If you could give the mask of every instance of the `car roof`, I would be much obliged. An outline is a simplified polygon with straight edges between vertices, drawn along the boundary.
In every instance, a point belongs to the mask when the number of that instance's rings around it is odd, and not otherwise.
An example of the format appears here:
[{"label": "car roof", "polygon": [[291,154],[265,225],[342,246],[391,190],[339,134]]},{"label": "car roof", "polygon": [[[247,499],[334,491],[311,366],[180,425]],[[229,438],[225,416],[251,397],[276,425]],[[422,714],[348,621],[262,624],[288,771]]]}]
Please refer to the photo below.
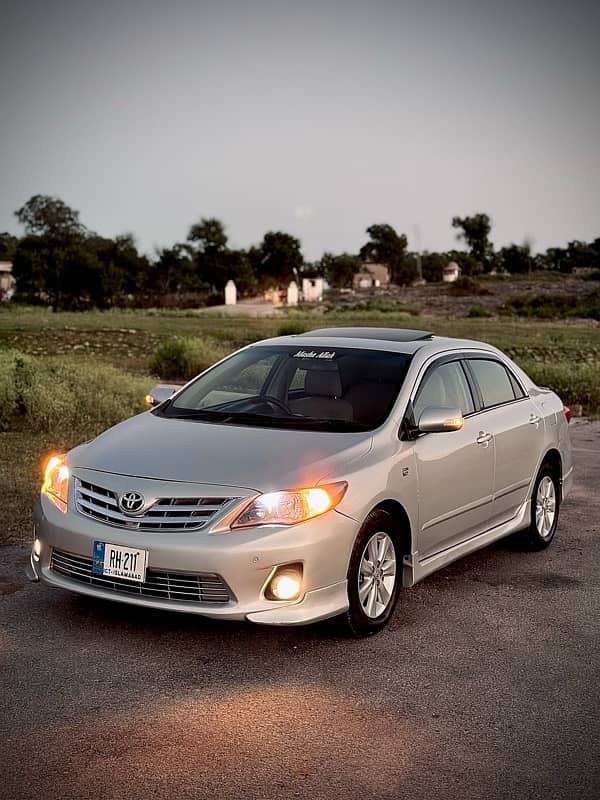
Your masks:
[{"label": "car roof", "polygon": [[427,331],[397,328],[354,327],[356,328],[334,328],[318,329],[299,334],[277,337],[261,341],[249,346],[280,345],[333,348],[340,346],[355,349],[381,350],[412,355],[419,351],[426,355],[455,350],[481,350],[494,353],[500,352],[493,346],[479,341],[447,337],[437,336]]}]

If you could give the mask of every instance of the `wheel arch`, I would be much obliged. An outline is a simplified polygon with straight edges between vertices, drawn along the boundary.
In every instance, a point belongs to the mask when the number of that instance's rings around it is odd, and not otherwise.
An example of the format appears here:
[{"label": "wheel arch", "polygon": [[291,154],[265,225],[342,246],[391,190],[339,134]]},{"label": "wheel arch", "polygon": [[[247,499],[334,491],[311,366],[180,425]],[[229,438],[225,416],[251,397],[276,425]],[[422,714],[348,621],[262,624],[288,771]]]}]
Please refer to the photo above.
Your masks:
[{"label": "wheel arch", "polygon": [[563,474],[562,467],[562,458],[558,449],[552,447],[544,453],[540,463],[540,469],[544,464],[548,464],[553,471],[559,483],[560,495],[560,499],[562,502],[562,478]]},{"label": "wheel arch", "polygon": [[413,553],[413,539],[412,528],[409,515],[404,506],[397,500],[389,498],[379,501],[369,512],[380,510],[386,512],[392,519],[401,544],[402,554],[402,586],[412,586],[414,581],[412,551]]}]

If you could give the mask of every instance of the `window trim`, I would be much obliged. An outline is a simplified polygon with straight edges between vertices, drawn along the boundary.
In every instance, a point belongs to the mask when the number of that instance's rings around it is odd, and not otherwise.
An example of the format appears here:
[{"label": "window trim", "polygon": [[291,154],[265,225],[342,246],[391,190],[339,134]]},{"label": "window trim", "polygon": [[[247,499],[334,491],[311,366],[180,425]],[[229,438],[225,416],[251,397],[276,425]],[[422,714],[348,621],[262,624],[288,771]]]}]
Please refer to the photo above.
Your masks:
[{"label": "window trim", "polygon": [[[480,354],[476,355],[464,355],[464,363],[465,370],[469,375],[476,389],[480,404],[480,407],[476,413],[484,412],[529,399],[529,394],[518,377],[514,373],[504,361],[492,354],[487,355]],[[511,379],[511,377],[524,394],[520,397],[514,397],[510,400],[505,401],[491,405],[486,405],[483,398],[483,394],[479,383],[473,370],[470,365],[469,361],[490,361],[498,364],[504,368],[507,374],[512,391],[515,392]]]},{"label": "window trim", "polygon": [[[459,361],[465,374],[471,393],[475,410],[469,414],[463,415],[464,419],[470,419],[481,413],[510,404],[530,399],[529,393],[520,379],[498,354],[484,349],[447,350],[443,353],[433,353],[422,365],[414,381],[402,418],[398,434],[401,439],[415,439],[416,424],[414,418],[413,403],[422,384],[431,369],[451,361]],[[483,402],[479,386],[468,366],[468,360],[490,360],[501,364],[514,379],[523,391],[523,396],[499,405],[486,407]]]},{"label": "window trim", "polygon": [[470,393],[473,406],[473,411],[463,415],[464,418],[469,418],[478,413],[478,398],[474,393],[474,388],[472,385],[468,374],[463,363],[464,355],[461,351],[455,351],[435,358],[431,363],[427,364],[423,372],[416,380],[410,395],[403,419],[406,425],[408,430],[416,430],[416,421],[414,417],[414,402],[424,382],[434,369],[443,366],[448,363],[457,362],[465,378],[466,383]]}]

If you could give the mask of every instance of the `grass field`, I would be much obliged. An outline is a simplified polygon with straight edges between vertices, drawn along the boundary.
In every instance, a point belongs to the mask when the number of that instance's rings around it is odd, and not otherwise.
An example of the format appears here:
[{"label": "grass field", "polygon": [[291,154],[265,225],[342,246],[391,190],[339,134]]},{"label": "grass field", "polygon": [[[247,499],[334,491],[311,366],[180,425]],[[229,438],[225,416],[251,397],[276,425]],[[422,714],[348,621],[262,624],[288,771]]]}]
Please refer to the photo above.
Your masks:
[{"label": "grass field", "polygon": [[545,321],[508,318],[444,318],[400,312],[367,311],[318,314],[309,314],[298,311],[281,312],[275,316],[257,318],[224,316],[210,311],[120,311],[77,313],[60,313],[15,307],[0,307],[0,446],[4,455],[0,463],[0,487],[5,503],[0,542],[28,542],[31,532],[31,507],[40,479],[40,466],[44,456],[53,450],[68,448],[142,408],[143,395],[161,375],[152,375],[151,364],[162,363],[155,358],[158,349],[173,337],[182,337],[196,360],[191,360],[199,369],[233,349],[265,337],[322,327],[360,325],[421,328],[438,334],[485,340],[503,349],[530,373],[536,382],[553,387],[569,403],[581,403],[588,414],[600,414],[600,326],[594,321]]}]

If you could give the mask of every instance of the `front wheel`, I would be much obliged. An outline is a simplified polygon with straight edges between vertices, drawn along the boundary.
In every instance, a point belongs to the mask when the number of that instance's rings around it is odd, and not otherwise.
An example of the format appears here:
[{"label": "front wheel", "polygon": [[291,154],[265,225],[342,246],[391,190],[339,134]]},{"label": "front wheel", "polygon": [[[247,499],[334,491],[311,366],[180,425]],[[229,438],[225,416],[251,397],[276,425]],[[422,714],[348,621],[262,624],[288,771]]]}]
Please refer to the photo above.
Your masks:
[{"label": "front wheel", "polygon": [[540,550],[546,548],[551,542],[555,534],[558,522],[560,499],[560,487],[557,475],[550,465],[543,464],[535,481],[531,503],[531,518],[529,528],[523,532],[522,542],[531,550]]},{"label": "front wheel", "polygon": [[349,609],[340,619],[347,634],[357,637],[365,637],[378,632],[387,625],[395,607],[401,582],[402,554],[391,517],[381,509],[370,513],[357,536],[351,556],[347,576]]}]

